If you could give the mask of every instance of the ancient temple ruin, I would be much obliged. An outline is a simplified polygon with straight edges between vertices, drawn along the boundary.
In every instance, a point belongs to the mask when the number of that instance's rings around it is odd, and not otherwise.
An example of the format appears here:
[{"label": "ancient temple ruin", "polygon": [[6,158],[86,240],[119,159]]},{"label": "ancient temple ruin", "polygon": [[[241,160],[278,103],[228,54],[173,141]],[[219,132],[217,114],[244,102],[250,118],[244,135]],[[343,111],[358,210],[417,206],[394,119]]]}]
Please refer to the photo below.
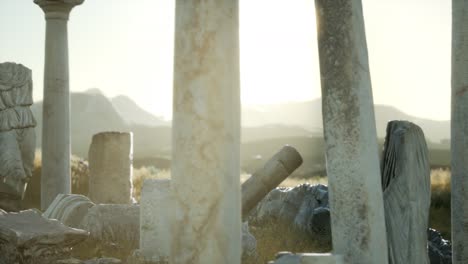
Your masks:
[{"label": "ancient temple ruin", "polygon": [[[66,230],[68,237],[57,235],[55,241],[71,240],[70,245],[87,240],[87,250],[104,240],[112,240],[105,250],[124,251],[114,247],[121,242],[130,244],[136,250],[132,261],[138,262],[140,257],[145,261],[177,263],[240,263],[249,237],[248,226],[242,224],[243,217],[266,195],[303,162],[300,155],[293,147],[286,147],[240,188],[240,133],[239,0],[176,0],[176,11],[172,137],[172,180],[150,180],[143,185],[142,206],[133,203],[131,190],[132,134],[111,132],[96,135],[90,150],[91,167],[90,198],[71,194],[70,155],[70,104],[67,31],[67,22],[72,9],[85,0],[33,0],[44,12],[46,23],[42,152],[41,207],[45,212],[41,217],[36,210],[10,214],[0,209],[0,234],[16,241],[21,232],[9,232],[19,228],[15,221],[24,215],[49,227],[53,231]],[[316,0],[323,110],[323,122],[329,187],[327,207],[316,214],[331,220],[332,253],[328,254],[280,254],[274,263],[402,263],[406,261],[428,264],[426,229],[430,196],[427,157],[423,132],[406,123],[398,123],[412,135],[392,134],[387,140],[416,140],[418,146],[399,145],[404,151],[394,151],[387,142],[382,171],[380,165],[363,13],[361,0]],[[0,65],[0,160],[0,207],[15,212],[31,174],[35,146],[34,119],[28,107],[32,104],[31,71],[22,65],[6,63]],[[468,259],[468,185],[466,144],[468,117],[467,73],[468,45],[464,37],[466,2],[453,0],[452,81],[452,204],[453,263],[466,263]],[[400,213],[403,194],[414,202],[402,221],[395,215]],[[102,191],[111,172],[121,188],[108,192]],[[409,169],[405,160],[393,159],[397,155],[418,157],[417,165]],[[53,252],[55,246],[43,242],[35,254]],[[405,222],[410,222],[409,241],[398,233]],[[10,251],[20,254],[23,244],[17,242]],[[69,226],[83,230],[69,229],[48,218],[56,219]],[[389,134],[402,129],[390,124]],[[397,173],[392,170],[396,165],[403,169]],[[67,255],[67,249],[60,248],[60,254]],[[155,210],[150,207],[168,202]],[[418,190],[410,195],[403,190]],[[110,167],[116,159],[119,166]],[[112,162],[100,158],[113,157]]]}]

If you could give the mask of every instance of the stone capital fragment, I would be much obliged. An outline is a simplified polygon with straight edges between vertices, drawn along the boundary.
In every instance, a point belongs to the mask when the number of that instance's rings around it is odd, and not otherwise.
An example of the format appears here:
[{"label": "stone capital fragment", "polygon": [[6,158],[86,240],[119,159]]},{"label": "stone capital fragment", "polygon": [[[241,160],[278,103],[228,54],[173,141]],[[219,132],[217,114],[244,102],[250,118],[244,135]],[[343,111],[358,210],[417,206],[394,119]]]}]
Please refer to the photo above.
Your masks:
[{"label": "stone capital fragment", "polygon": [[44,11],[46,20],[47,19],[57,19],[68,20],[69,15],[73,7],[74,7],[81,4],[85,1],[83,0],[34,0],[34,3],[40,6],[43,11]]}]

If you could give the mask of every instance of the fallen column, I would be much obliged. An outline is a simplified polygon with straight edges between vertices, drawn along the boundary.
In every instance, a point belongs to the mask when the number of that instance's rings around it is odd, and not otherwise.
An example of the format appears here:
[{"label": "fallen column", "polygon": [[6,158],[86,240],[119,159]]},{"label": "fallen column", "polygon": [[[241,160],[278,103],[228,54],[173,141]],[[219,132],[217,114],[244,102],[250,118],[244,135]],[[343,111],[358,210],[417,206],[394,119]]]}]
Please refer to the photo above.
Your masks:
[{"label": "fallen column", "polygon": [[283,181],[297,168],[301,165],[303,161],[302,158],[295,148],[289,146],[285,146],[269,160],[267,162],[264,167],[257,171],[246,181],[242,185],[242,216],[245,217],[268,193],[279,185]]},{"label": "fallen column", "polygon": [[377,138],[365,34],[361,0],[316,0],[317,26],[322,93],[323,121],[329,190],[332,228],[333,252],[343,256],[346,263],[355,264],[388,263],[387,246],[383,200],[381,185]]},{"label": "fallen column", "polygon": [[389,264],[412,263],[429,264],[427,245],[427,231],[429,220],[429,211],[431,199],[430,170],[427,146],[422,129],[415,124],[405,121],[390,121],[387,126],[387,130],[382,161],[382,185],[384,200],[389,259]]}]

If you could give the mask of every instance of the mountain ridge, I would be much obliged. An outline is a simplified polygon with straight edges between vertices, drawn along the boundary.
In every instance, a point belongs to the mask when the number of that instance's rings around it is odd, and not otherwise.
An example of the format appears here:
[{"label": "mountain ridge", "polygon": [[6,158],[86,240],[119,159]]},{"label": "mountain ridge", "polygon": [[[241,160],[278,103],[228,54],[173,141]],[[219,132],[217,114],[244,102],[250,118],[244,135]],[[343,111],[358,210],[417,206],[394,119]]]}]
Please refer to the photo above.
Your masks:
[{"label": "mountain ridge", "polygon": [[[133,132],[135,157],[158,156],[169,156],[171,147],[171,123],[155,116],[140,107],[130,98],[126,96],[118,96],[110,99],[97,89],[94,89],[90,92],[71,93],[71,132],[73,153],[86,158],[88,150],[93,134],[104,131],[112,131]],[[249,106],[242,109],[243,120],[242,133],[242,143],[254,142],[260,140],[280,138],[301,138],[322,137],[321,100],[316,100],[297,103],[286,103],[278,105],[257,106],[253,107]],[[428,140],[438,142],[449,137],[449,121],[434,121],[410,116],[391,106],[385,106],[375,105],[376,125],[379,138],[384,138],[387,120],[402,119],[414,122],[422,127]],[[42,100],[32,105],[31,109],[38,122],[38,126],[36,130],[39,148],[41,144],[42,108]],[[125,104],[115,103],[123,99]],[[138,117],[142,112],[143,118]]]}]

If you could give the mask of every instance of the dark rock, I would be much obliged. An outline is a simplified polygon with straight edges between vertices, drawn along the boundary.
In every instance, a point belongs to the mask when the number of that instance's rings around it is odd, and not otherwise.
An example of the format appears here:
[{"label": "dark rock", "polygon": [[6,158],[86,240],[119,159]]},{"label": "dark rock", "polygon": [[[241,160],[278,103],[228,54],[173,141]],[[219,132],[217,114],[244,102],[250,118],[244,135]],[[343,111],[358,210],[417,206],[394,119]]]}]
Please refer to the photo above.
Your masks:
[{"label": "dark rock", "polygon": [[322,242],[331,243],[330,215],[328,201],[328,186],[318,185],[303,184],[296,187],[290,188],[277,188],[271,191],[257,206],[250,214],[248,219],[251,225],[257,225],[265,221],[281,221],[291,226],[301,232],[304,232]]},{"label": "dark rock", "polygon": [[433,264],[452,264],[452,246],[450,241],[443,239],[441,235],[437,230],[429,228],[427,232],[428,240],[428,248],[430,263]]}]

